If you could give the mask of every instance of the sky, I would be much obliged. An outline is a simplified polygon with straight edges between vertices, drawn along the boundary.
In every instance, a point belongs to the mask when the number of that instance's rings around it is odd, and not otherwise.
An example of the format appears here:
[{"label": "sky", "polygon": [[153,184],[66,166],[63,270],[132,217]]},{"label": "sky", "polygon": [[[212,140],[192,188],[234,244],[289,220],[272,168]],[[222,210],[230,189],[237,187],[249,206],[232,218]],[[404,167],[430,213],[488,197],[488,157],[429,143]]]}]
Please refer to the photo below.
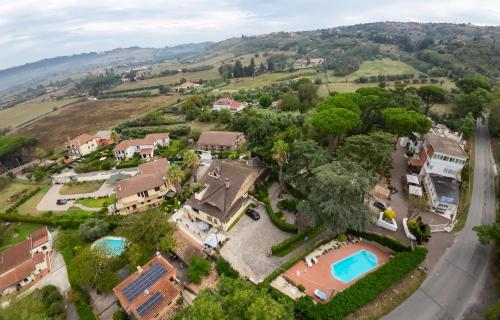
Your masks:
[{"label": "sky", "polygon": [[380,21],[399,21],[471,23],[481,25],[498,25],[500,20],[500,0],[494,0],[358,0],[343,1],[333,0],[301,0],[257,0],[251,1],[229,0],[39,0],[0,0],[0,69],[6,68],[45,58],[95,51],[103,51],[121,47],[139,46],[146,47],[162,47],[191,42],[218,41],[234,36],[263,34],[275,31],[298,31]]}]

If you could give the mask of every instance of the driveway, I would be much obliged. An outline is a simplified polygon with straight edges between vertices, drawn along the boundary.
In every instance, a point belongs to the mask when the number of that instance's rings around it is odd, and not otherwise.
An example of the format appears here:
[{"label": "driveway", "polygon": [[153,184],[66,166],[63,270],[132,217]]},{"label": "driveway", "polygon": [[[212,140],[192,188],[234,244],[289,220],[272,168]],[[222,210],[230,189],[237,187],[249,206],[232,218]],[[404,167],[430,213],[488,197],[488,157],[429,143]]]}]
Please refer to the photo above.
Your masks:
[{"label": "driveway", "polygon": [[261,217],[257,222],[245,215],[237,223],[228,233],[229,240],[223,246],[221,250],[222,257],[231,263],[231,264],[242,276],[246,277],[256,284],[262,282],[264,278],[289,259],[297,252],[305,247],[309,242],[295,250],[295,251],[284,257],[276,257],[271,255],[271,247],[284,240],[292,236],[293,234],[282,231],[273,225],[265,209],[262,205],[258,205],[256,209],[259,213]]},{"label": "driveway", "polygon": [[484,246],[479,243],[476,233],[471,229],[475,226],[495,222],[495,212],[494,163],[493,163],[487,126],[478,121],[476,130],[474,175],[472,199],[465,227],[448,250],[440,258],[436,265],[429,273],[427,278],[419,289],[406,301],[383,319],[388,320],[409,319],[482,319],[482,312],[488,303],[494,301],[496,294],[494,286],[495,282],[490,269],[490,246]]},{"label": "driveway", "polygon": [[92,198],[105,197],[111,195],[115,193],[114,186],[105,182],[97,191],[90,193],[81,194],[61,195],[60,191],[63,186],[62,184],[57,184],[53,185],[38,204],[36,209],[41,212],[50,211],[66,211],[73,206],[77,206],[85,210],[90,211],[98,211],[101,209],[95,208],[88,208],[81,205],[75,205],[75,201],[71,200],[68,200],[65,205],[57,205],[56,203],[57,199],[72,199]]},{"label": "driveway", "polygon": [[118,174],[126,174],[134,176],[138,173],[138,167],[131,167],[133,168],[115,169],[114,170],[96,171],[77,174],[73,169],[67,170],[59,174],[53,175],[52,178],[53,181],[59,183],[66,183],[71,181],[70,178],[73,177],[77,179],[77,181],[90,181],[107,180],[112,176]]}]

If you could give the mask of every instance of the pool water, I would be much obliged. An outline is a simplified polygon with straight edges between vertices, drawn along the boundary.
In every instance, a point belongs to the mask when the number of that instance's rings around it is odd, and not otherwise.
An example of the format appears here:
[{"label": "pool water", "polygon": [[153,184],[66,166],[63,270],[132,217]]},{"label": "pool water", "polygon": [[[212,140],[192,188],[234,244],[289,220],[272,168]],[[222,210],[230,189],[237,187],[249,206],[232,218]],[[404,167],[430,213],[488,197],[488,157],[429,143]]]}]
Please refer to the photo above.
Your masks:
[{"label": "pool water", "polygon": [[126,240],[121,238],[116,238],[107,237],[97,240],[95,243],[98,247],[103,249],[107,252],[115,256],[119,256],[125,251],[126,247]]},{"label": "pool water", "polygon": [[333,277],[345,283],[347,283],[361,276],[370,271],[378,266],[377,258],[376,255],[369,251],[363,249],[358,252],[339,261],[331,265],[331,270]]}]

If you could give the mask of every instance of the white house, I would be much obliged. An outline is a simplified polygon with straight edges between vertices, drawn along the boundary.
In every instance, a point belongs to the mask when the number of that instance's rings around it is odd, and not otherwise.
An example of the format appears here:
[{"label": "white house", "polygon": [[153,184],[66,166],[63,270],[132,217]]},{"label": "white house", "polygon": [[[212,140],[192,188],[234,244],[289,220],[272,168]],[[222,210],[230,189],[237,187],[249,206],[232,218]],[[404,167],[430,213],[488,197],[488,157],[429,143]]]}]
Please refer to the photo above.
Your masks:
[{"label": "white house", "polygon": [[99,138],[88,134],[83,134],[72,139],[67,141],[66,144],[68,150],[68,154],[70,157],[77,158],[84,156],[94,151],[98,148],[99,144]]},{"label": "white house", "polygon": [[241,103],[236,101],[229,98],[222,98],[215,101],[212,106],[214,110],[219,111],[224,110],[228,110],[232,112],[239,112],[246,106]]},{"label": "white house", "polygon": [[459,190],[460,184],[456,179],[435,174],[427,174],[424,178],[424,184],[432,204],[432,211],[439,214],[444,217],[453,221],[455,220],[459,202]]},{"label": "white house", "polygon": [[148,134],[142,139],[125,140],[120,142],[113,150],[113,154],[117,160],[123,160],[132,158],[137,152],[142,159],[148,159],[152,158],[154,154],[154,150],[158,147],[164,147],[169,145],[170,141],[169,134],[167,133],[157,133],[153,134]]}]

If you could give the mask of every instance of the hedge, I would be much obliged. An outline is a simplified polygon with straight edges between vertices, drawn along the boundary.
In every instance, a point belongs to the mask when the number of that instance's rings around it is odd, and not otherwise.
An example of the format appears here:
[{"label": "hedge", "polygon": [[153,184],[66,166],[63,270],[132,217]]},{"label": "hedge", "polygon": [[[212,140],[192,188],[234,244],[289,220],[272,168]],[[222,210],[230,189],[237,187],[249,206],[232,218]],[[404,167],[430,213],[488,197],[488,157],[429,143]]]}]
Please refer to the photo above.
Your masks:
[{"label": "hedge", "polygon": [[397,254],[385,264],[375,271],[365,276],[343,291],[338,293],[334,298],[325,304],[314,304],[313,300],[309,297],[300,298],[295,304],[295,312],[301,315],[302,318],[314,320],[330,319],[341,319],[358,310],[373,300],[384,291],[402,279],[411,271],[417,268],[426,256],[428,250],[423,247],[417,247],[415,250],[402,252]]},{"label": "hedge", "polygon": [[322,226],[318,228],[309,228],[299,232],[295,235],[274,246],[272,246],[271,250],[272,254],[276,256],[281,257],[285,256],[300,246],[307,241],[305,238],[312,239],[319,235],[319,234],[325,230]]},{"label": "hedge", "polygon": [[294,197],[299,200],[305,200],[307,197],[307,195],[301,191],[291,185],[292,184],[286,183],[285,186],[288,192]]},{"label": "hedge", "polygon": [[28,200],[41,190],[41,189],[39,186],[32,191],[22,197],[17,201],[10,207],[6,210],[7,213],[11,213]]},{"label": "hedge", "polygon": [[412,251],[410,247],[406,246],[397,240],[396,239],[381,235],[374,233],[359,231],[352,230],[348,230],[347,233],[363,238],[370,241],[374,241],[384,246],[391,249],[396,252]]},{"label": "hedge", "polygon": [[239,275],[238,271],[233,268],[230,263],[221,257],[219,257],[216,262],[216,270],[220,276],[225,276],[231,278],[237,279],[241,275]]},{"label": "hedge", "polygon": [[255,192],[254,196],[265,205],[266,210],[271,220],[276,227],[283,231],[291,233],[297,233],[298,229],[296,225],[288,223],[281,219],[273,210],[269,200],[268,192],[267,188],[268,188],[267,184],[263,184],[257,188],[256,192]]},{"label": "hedge", "polygon": [[47,225],[59,226],[63,228],[78,228],[80,224],[86,221],[89,217],[88,215],[84,216],[76,214],[63,215],[54,217],[38,216],[22,215],[15,213],[0,213],[0,220],[14,222],[20,222],[37,223]]}]

